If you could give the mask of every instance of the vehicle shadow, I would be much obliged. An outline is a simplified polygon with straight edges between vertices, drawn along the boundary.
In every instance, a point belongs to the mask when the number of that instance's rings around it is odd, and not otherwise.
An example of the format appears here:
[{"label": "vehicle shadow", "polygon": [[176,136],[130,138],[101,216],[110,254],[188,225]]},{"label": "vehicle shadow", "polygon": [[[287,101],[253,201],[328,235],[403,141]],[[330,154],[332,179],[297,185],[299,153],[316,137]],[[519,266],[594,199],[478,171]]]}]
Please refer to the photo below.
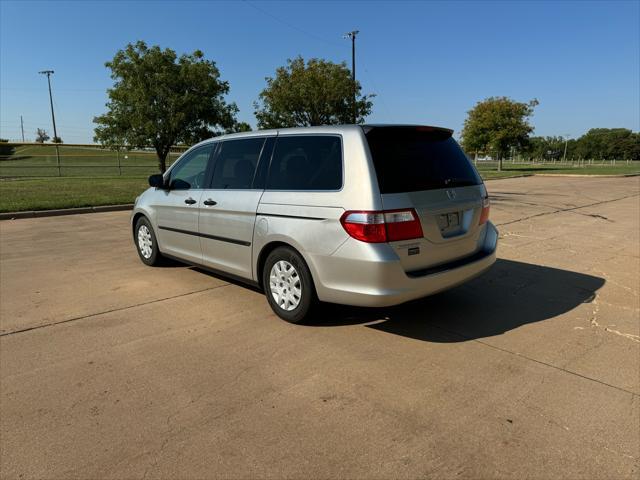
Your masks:
[{"label": "vehicle shadow", "polygon": [[514,261],[499,259],[487,273],[460,287],[420,300],[395,307],[376,309],[345,307],[330,304],[324,308],[314,325],[319,326],[335,326],[367,323],[368,328],[416,339],[433,342],[460,342],[499,335],[523,325],[546,320],[570,311],[583,303],[589,303],[595,298],[595,292],[606,283],[602,278],[566,270]]}]

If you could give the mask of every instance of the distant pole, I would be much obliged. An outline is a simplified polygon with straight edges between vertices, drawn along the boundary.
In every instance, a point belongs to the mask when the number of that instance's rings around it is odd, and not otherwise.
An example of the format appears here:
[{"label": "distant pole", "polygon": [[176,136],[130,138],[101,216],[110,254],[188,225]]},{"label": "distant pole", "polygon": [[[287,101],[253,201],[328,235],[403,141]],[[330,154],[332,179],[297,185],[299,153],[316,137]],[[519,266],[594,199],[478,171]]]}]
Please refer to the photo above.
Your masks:
[{"label": "distant pole", "polygon": [[61,169],[59,152],[57,140],[58,140],[53,103],[50,79],[50,75],[55,72],[52,70],[46,70],[44,71],[40,71],[39,73],[47,76],[49,94],[52,119],[54,134],[54,143],[55,143],[58,172],[59,176],[61,176]]},{"label": "distant pole", "polygon": [[563,163],[567,162],[566,161],[567,148],[568,144],[568,140],[569,134],[565,134],[565,144],[563,158]]},{"label": "distant pole", "polygon": [[20,116],[21,126],[22,142],[26,141],[25,140],[24,133],[23,119],[23,116],[22,115]]},{"label": "distant pole", "polygon": [[343,38],[347,38],[351,39],[352,45],[352,97],[353,107],[352,118],[353,124],[357,124],[357,116],[356,93],[356,74],[355,51],[355,43],[356,37],[359,33],[358,29],[345,34]]}]

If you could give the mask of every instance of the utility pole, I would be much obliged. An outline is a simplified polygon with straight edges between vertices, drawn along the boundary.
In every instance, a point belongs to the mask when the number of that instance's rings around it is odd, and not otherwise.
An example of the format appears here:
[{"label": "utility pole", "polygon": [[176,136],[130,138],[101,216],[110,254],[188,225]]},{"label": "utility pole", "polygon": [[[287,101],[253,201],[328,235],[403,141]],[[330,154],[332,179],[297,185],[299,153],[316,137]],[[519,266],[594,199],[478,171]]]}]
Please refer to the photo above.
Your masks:
[{"label": "utility pole", "polygon": [[25,140],[24,135],[23,116],[22,115],[20,116],[21,126],[22,142],[26,141]]},{"label": "utility pole", "polygon": [[352,97],[353,107],[352,118],[353,124],[357,124],[357,117],[356,94],[356,84],[355,49],[355,43],[356,37],[359,33],[358,29],[344,34],[343,38],[347,39],[351,39],[352,45]]},{"label": "utility pole", "polygon": [[56,146],[56,157],[57,159],[58,173],[60,177],[61,175],[60,157],[59,155],[58,142],[57,144],[58,139],[55,120],[54,110],[52,96],[51,86],[50,79],[50,75],[55,72],[52,70],[46,70],[44,71],[40,71],[39,74],[47,75],[49,93],[52,118],[54,134],[54,142]]},{"label": "utility pole", "polygon": [[566,161],[567,148],[568,142],[568,138],[570,134],[565,134],[565,144],[563,158],[563,163],[567,162]]}]

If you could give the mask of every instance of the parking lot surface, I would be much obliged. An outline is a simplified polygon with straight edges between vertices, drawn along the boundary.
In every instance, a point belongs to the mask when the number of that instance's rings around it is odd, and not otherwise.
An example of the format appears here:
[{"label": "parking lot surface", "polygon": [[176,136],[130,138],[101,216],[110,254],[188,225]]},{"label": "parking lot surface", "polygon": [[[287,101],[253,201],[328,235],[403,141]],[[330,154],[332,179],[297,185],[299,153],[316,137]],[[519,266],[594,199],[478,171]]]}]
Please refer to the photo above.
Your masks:
[{"label": "parking lot surface", "polygon": [[492,198],[492,219],[500,229],[499,261],[487,274],[451,291],[399,307],[377,310],[327,306],[315,326],[293,326],[276,318],[260,293],[179,263],[160,268],[144,267],[133,248],[127,211],[0,222],[0,477],[5,478],[419,478],[637,478],[640,473],[640,323],[639,319],[640,237],[640,182],[638,178],[531,177],[487,182]]}]

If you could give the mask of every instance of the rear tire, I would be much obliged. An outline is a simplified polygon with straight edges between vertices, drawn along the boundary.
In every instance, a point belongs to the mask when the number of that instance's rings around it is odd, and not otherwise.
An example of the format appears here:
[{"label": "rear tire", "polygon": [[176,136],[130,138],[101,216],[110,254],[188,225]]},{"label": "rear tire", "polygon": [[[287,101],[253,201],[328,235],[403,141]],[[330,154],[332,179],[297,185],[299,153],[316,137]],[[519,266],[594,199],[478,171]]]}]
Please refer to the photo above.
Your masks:
[{"label": "rear tire", "polygon": [[153,229],[150,223],[146,217],[142,216],[136,222],[134,232],[134,243],[135,241],[137,251],[142,262],[149,266],[155,266],[159,264],[162,258],[161,252],[159,252],[157,240]]},{"label": "rear tire", "polygon": [[275,314],[284,320],[296,324],[303,323],[311,318],[311,310],[317,303],[315,288],[310,271],[300,254],[291,248],[285,247],[278,247],[267,256],[262,275],[262,282],[267,300]]}]

